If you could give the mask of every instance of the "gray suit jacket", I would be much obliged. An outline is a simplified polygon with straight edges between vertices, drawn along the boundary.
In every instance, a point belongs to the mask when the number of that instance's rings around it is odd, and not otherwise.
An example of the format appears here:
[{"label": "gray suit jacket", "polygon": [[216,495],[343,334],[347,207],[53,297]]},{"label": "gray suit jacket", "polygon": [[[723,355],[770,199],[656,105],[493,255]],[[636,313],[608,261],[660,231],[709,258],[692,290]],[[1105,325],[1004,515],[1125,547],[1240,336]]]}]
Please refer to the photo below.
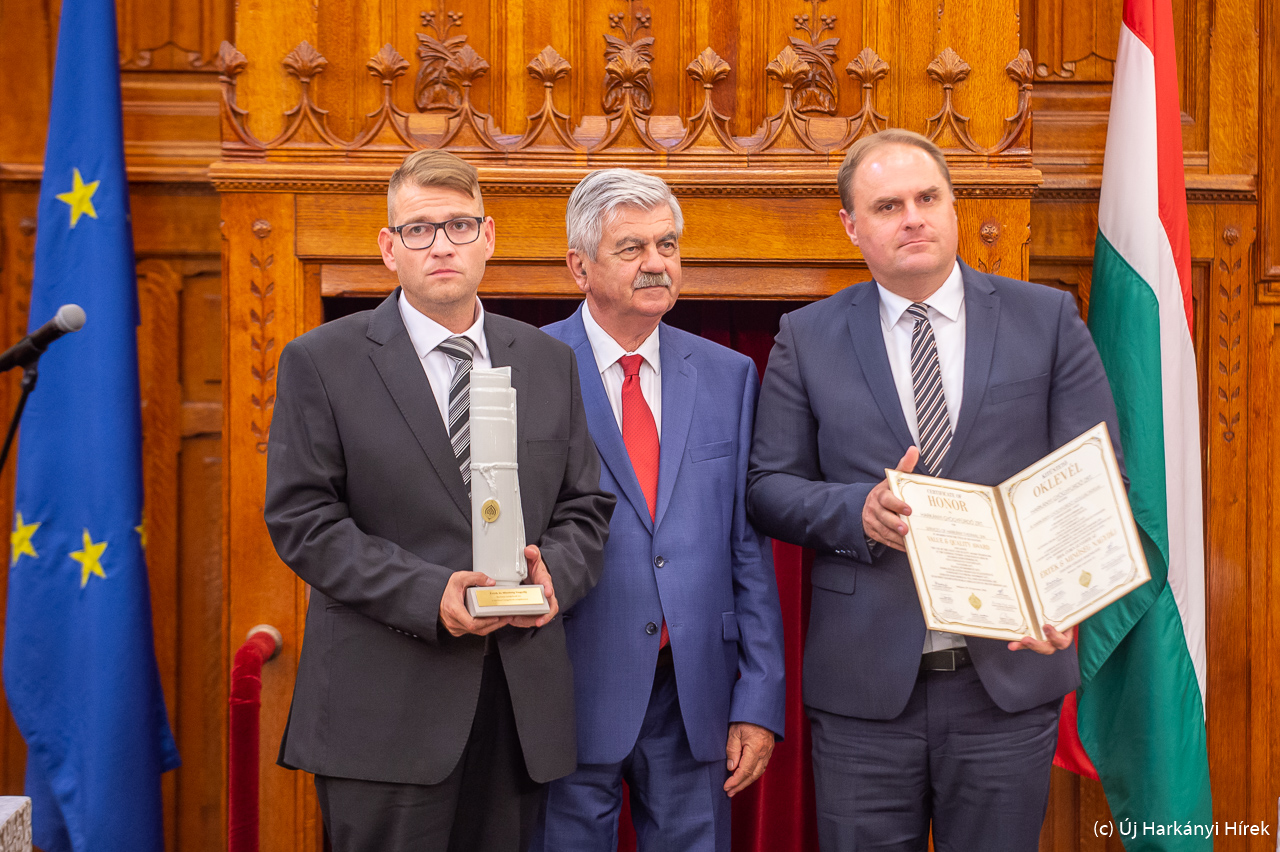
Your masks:
[{"label": "gray suit jacket", "polygon": [[[281,353],[276,404],[269,441],[265,517],[279,556],[312,588],[293,701],[279,759],[283,766],[334,776],[399,783],[438,784],[453,770],[467,741],[478,697],[485,639],[473,636],[452,637],[437,623],[440,601],[451,573],[472,568],[470,502],[440,414],[397,307],[398,289],[374,310],[336,319],[290,342]],[[493,366],[511,366],[518,407],[519,471],[523,516],[528,540],[541,546],[562,610],[570,609],[598,581],[614,498],[601,490],[599,457],[588,432],[573,353],[568,347],[523,323],[486,313],[485,330]],[[496,633],[529,775],[538,782],[566,775],[576,767],[572,682],[562,623],[558,617],[540,629],[505,628]]]},{"label": "gray suit jacket", "polygon": [[[925,633],[922,611],[905,553],[886,548],[867,549],[860,514],[870,491],[913,443],[892,377],[880,322],[878,288],[869,280],[783,317],[763,382],[748,476],[748,511],[754,523],[768,535],[817,550],[812,572],[813,596],[805,651],[804,701],[831,713],[874,719],[893,719],[904,709],[916,679]],[[967,315],[963,399],[951,447],[941,466],[941,477],[994,486],[1101,421],[1107,421],[1115,448],[1120,446],[1116,414],[1107,378],[1092,340],[1070,295],[1049,288],[978,272],[961,263]],[[1007,643],[970,637],[967,641],[979,678],[995,703],[1011,713],[1059,698],[1079,685],[1076,647],[1049,656],[1007,650]]]}]

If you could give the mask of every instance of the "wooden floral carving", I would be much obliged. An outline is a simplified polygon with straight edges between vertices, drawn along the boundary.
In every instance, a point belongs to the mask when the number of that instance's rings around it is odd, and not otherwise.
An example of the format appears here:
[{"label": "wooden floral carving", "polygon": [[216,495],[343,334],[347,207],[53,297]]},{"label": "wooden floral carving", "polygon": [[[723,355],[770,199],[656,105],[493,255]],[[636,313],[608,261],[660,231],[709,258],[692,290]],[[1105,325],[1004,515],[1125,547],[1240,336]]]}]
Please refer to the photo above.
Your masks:
[{"label": "wooden floral carving", "polygon": [[396,107],[392,101],[392,88],[395,80],[407,72],[410,63],[389,43],[382,47],[376,55],[368,60],[366,67],[372,75],[382,83],[383,99],[380,108],[367,116],[373,121],[350,146],[354,149],[364,148],[377,143],[414,147],[408,131],[408,115]]},{"label": "wooden floral carving", "polygon": [[727,77],[732,67],[708,46],[686,69],[688,75],[701,85],[703,90],[703,99],[701,107],[690,120],[684,139],[672,149],[672,153],[680,153],[696,147],[702,149],[719,149],[734,153],[743,153],[744,149],[734,140],[728,126],[728,117],[718,112],[712,104],[712,93],[715,83]]},{"label": "wooden floral carving", "polygon": [[877,132],[886,126],[887,117],[875,110],[874,102],[875,86],[889,73],[889,66],[871,47],[864,47],[860,52],[846,67],[846,72],[861,85],[861,101],[859,109],[849,120],[849,133],[841,147],[845,147],[863,136]]},{"label": "wooden floral carving", "polygon": [[969,117],[960,114],[953,105],[954,87],[968,78],[972,67],[948,46],[930,64],[926,70],[927,75],[941,86],[943,91],[943,102],[939,111],[928,119],[928,138],[943,147],[953,147],[957,144],[971,151],[982,153],[983,149],[971,138],[968,128]]},{"label": "wooden floral carving", "polygon": [[561,112],[555,107],[553,95],[556,81],[570,73],[571,65],[555,49],[548,45],[527,65],[527,72],[535,79],[542,83],[544,90],[543,102],[538,112],[529,117],[529,124],[525,134],[516,146],[516,150],[523,150],[533,147],[565,148],[574,151],[582,151],[582,146],[574,140],[569,124],[569,116]]}]

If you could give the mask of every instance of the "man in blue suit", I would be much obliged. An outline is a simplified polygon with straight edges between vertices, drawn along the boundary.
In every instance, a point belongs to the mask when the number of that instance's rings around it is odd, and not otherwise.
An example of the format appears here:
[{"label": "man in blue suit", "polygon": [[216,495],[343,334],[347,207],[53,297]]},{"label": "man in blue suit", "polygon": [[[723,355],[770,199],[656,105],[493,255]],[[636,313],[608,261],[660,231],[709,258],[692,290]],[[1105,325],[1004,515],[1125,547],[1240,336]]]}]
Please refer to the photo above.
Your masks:
[{"label": "man in blue suit", "polygon": [[618,495],[601,580],[592,592],[563,616],[574,673],[579,769],[549,786],[544,830],[537,834],[535,849],[614,852],[624,779],[631,790],[631,812],[641,850],[729,850],[730,798],[760,777],[783,727],[784,673],[781,617],[770,548],[746,519],[745,480],[758,388],[757,371],[748,357],[659,322],[678,297],[681,280],[679,241],[683,223],[679,205],[662,179],[622,168],[592,172],[574,189],[567,208],[568,266],[586,299],[574,316],[544,329],[575,350],[588,424],[603,461],[600,487]]},{"label": "man in blue suit", "polygon": [[748,505],[752,519],[766,534],[815,549],[812,601],[804,664],[804,700],[811,723],[820,843],[824,851],[926,850],[931,829],[937,852],[1035,851],[1045,811],[1061,698],[1079,684],[1074,638],[1049,629],[1049,641],[1003,642],[927,631],[902,541],[911,509],[888,491],[884,471],[891,467],[993,486],[1105,419],[1119,447],[1114,405],[1100,359],[1068,293],[978,272],[957,260],[957,220],[949,174],[942,152],[918,134],[893,129],[855,142],[839,172],[843,224],[875,277],[783,317],[764,379],[749,472]]}]

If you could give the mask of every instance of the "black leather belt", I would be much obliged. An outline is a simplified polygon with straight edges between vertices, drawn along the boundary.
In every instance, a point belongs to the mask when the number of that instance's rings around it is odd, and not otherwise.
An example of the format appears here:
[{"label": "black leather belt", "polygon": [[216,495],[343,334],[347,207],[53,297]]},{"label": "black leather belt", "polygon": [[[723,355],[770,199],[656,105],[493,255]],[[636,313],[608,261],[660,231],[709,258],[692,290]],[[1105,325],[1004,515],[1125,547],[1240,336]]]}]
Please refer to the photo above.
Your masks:
[{"label": "black leather belt", "polygon": [[921,658],[920,671],[954,671],[963,667],[971,665],[971,657],[966,647],[954,648],[924,653]]}]

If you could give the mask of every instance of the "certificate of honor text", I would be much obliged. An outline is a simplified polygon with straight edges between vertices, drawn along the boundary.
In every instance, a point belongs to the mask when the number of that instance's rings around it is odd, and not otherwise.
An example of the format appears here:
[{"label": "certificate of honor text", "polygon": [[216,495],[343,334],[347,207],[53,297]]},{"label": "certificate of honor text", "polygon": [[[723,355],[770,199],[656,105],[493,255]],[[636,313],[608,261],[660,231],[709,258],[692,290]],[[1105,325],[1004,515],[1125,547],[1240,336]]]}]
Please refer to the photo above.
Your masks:
[{"label": "certificate of honor text", "polygon": [[1106,426],[1100,424],[994,488],[890,470],[887,475],[891,491],[913,509],[904,519],[907,526],[906,547],[928,629],[1013,641],[1029,636],[1044,640],[1042,624],[1064,631],[1151,579]]}]

